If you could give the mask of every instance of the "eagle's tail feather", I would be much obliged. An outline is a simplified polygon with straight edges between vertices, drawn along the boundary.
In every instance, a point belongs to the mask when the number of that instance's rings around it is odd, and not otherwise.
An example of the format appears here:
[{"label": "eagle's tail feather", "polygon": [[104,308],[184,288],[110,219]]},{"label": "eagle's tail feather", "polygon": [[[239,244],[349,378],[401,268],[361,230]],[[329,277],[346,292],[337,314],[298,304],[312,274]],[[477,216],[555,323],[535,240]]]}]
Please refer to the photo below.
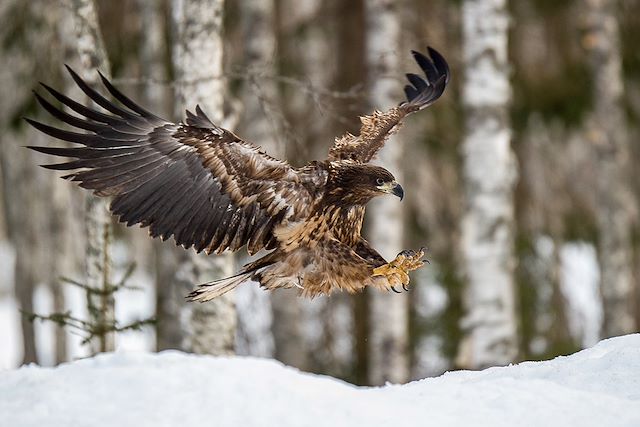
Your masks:
[{"label": "eagle's tail feather", "polygon": [[204,302],[209,301],[234,289],[239,285],[247,280],[251,277],[252,273],[244,271],[232,276],[198,285],[199,286],[186,297],[190,301]]}]

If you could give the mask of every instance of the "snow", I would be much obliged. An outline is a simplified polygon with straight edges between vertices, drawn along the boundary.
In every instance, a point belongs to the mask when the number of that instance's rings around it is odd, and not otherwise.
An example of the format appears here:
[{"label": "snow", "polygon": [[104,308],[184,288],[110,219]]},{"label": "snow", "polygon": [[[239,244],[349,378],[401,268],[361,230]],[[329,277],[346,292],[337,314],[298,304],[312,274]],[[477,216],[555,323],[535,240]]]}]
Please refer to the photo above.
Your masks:
[{"label": "snow", "polygon": [[403,385],[389,385],[379,388],[359,388],[331,378],[302,373],[271,360],[250,358],[219,358],[184,354],[178,352],[105,354],[52,368],[30,366],[0,373],[0,410],[3,425],[20,427],[43,426],[119,426],[154,427],[182,425],[195,426],[385,426],[432,425],[461,426],[640,426],[640,333],[602,341],[594,347],[569,356],[543,362],[526,362],[518,365],[475,372],[460,371]]},{"label": "snow", "polygon": [[0,371],[10,368],[18,366],[20,363],[22,343],[21,328],[20,324],[21,320],[21,315],[15,298],[11,297],[0,298],[0,345],[3,347],[0,350]]}]

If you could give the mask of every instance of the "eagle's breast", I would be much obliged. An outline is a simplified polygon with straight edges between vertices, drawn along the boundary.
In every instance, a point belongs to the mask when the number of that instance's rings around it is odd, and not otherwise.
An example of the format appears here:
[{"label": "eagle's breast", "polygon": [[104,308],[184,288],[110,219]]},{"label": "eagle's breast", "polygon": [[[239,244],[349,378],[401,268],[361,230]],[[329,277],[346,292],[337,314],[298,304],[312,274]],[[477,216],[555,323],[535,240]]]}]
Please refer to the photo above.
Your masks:
[{"label": "eagle's breast", "polygon": [[329,229],[335,238],[351,247],[355,246],[360,236],[364,215],[364,206],[351,206],[347,207],[331,206],[327,211],[326,216]]},{"label": "eagle's breast", "polygon": [[280,244],[280,248],[288,252],[303,246],[313,249],[319,241],[329,237],[337,239],[349,246],[355,246],[359,239],[364,216],[364,206],[340,207],[335,205],[326,207],[304,220],[293,222],[278,227],[273,231]]}]

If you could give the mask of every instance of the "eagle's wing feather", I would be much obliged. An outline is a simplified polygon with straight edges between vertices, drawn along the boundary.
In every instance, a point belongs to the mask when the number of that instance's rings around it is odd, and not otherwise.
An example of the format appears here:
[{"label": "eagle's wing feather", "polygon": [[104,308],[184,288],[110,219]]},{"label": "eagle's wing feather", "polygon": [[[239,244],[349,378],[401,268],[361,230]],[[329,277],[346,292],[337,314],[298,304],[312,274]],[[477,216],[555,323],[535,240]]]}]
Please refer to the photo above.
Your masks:
[{"label": "eagle's wing feather", "polygon": [[226,249],[236,250],[246,244],[251,254],[263,248],[273,248],[277,242],[272,233],[274,226],[286,220],[305,215],[313,200],[307,181],[307,174],[261,152],[258,147],[215,125],[198,106],[195,114],[188,112],[186,123],[174,124],[143,109],[116,89],[101,75],[102,82],[110,93],[121,105],[113,103],[89,86],[75,73],[69,69],[73,79],[88,97],[111,114],[107,114],[81,104],[47,86],[43,86],[53,97],[82,117],[72,115],[56,107],[37,93],[37,100],[56,119],[90,133],[68,131],[28,119],[29,123],[48,135],[83,146],[74,148],[29,147],[39,152],[74,159],[61,163],[44,166],[51,169],[73,171],[65,177],[101,196],[112,196],[110,209],[123,222],[149,227],[150,234],[165,239],[173,236],[177,243],[187,248],[193,246],[197,251],[220,252]]},{"label": "eagle's wing feather", "polygon": [[405,86],[404,90],[407,100],[385,112],[376,111],[372,114],[361,118],[361,129],[359,135],[347,134],[337,139],[329,152],[329,160],[348,160],[360,163],[368,163],[383,146],[390,135],[397,131],[404,117],[412,113],[423,109],[434,103],[442,94],[449,81],[450,75],[448,64],[442,56],[435,50],[429,47],[428,50],[430,59],[417,51],[412,51],[413,57],[424,73],[426,78],[410,73],[406,75],[410,84]]}]

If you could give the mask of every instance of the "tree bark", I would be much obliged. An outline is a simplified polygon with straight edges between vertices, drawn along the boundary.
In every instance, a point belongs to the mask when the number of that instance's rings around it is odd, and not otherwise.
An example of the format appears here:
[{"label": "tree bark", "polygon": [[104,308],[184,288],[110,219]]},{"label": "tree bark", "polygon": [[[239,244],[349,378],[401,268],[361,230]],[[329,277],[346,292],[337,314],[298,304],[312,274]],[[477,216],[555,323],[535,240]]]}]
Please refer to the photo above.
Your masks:
[{"label": "tree bark", "polygon": [[[86,212],[85,220],[86,246],[86,276],[85,285],[94,289],[100,289],[109,285],[111,281],[110,241],[111,235],[111,220],[108,208],[109,200],[88,194],[86,198],[85,208]],[[76,43],[77,52],[81,66],[79,73],[84,80],[91,84],[97,83],[98,77],[96,70],[109,74],[109,64],[100,32],[96,7],[94,0],[67,0],[73,16],[74,30],[77,39]],[[97,306],[98,310],[95,314],[97,323],[104,324],[109,324],[113,322],[114,316],[114,301],[113,296],[106,292],[100,296],[88,292],[87,297],[91,299],[90,305]],[[97,352],[114,351],[114,336],[112,332],[101,336],[98,343],[92,343],[93,351]]]},{"label": "tree bark", "polygon": [[[174,27],[174,40],[173,63],[176,81],[176,105],[194,108],[198,103],[214,122],[220,123],[223,118],[223,98],[225,91],[223,76],[223,0],[174,0],[172,4],[172,19]],[[234,353],[236,322],[236,315],[232,292],[205,304],[184,304],[185,311],[184,318],[190,319],[185,323],[186,335],[183,347],[196,353],[220,355]],[[191,289],[197,284],[233,274],[234,266],[232,254],[213,257],[197,255],[190,251],[184,256],[176,276],[176,282],[183,285],[177,289]]]},{"label": "tree bark", "polygon": [[[407,381],[409,375],[407,346],[408,342],[408,301],[407,294],[384,293],[375,291],[370,293],[370,329],[369,350],[370,354],[369,379],[372,384],[379,385],[387,381],[398,383]],[[401,26],[399,14],[399,4],[392,0],[369,0],[365,3],[366,23],[367,64],[369,72],[368,79],[371,106],[378,108],[387,108],[397,103],[400,90],[398,82],[388,77],[399,75],[399,48],[401,44]],[[393,259],[402,249],[404,228],[402,206],[398,201],[385,198],[373,202],[368,211],[368,232],[371,244],[387,259]],[[402,182],[402,171],[401,160],[403,148],[401,139],[394,136],[385,146],[379,156],[380,162],[395,175],[398,182]]]},{"label": "tree bark", "polygon": [[[33,312],[33,296],[36,280],[34,276],[34,265],[40,261],[33,252],[31,245],[35,243],[37,234],[35,217],[36,211],[33,204],[37,196],[35,192],[38,188],[35,168],[29,167],[36,155],[22,148],[28,137],[25,130],[14,124],[16,129],[10,131],[10,122],[19,112],[16,107],[22,103],[26,97],[25,90],[21,87],[22,81],[28,79],[28,73],[33,70],[33,59],[29,57],[21,57],[20,53],[25,47],[15,48],[8,40],[24,40],[24,35],[13,32],[10,25],[3,25],[0,29],[0,40],[3,44],[3,48],[0,52],[0,59],[2,63],[15,65],[0,70],[0,76],[7,90],[0,99],[0,129],[4,129],[0,148],[0,170],[2,177],[3,214],[7,227],[7,234],[15,253],[13,290],[19,309],[26,313]],[[36,348],[34,324],[24,314],[21,318],[22,363],[38,363]],[[19,1],[14,0],[0,9],[0,21],[10,23],[12,13],[20,12],[29,16],[31,11],[28,5],[21,6]]]},{"label": "tree bark", "polygon": [[588,138],[594,151],[597,174],[597,199],[596,218],[598,233],[598,245],[601,268],[601,289],[604,305],[604,316],[603,335],[607,337],[634,332],[636,328],[634,313],[635,294],[632,268],[633,253],[631,243],[631,221],[636,212],[631,182],[629,159],[630,150],[622,102],[624,88],[618,24],[615,12],[618,2],[614,0],[585,0],[585,32],[582,42],[587,52],[593,80],[594,113],[589,128]]},{"label": "tree bark", "polygon": [[515,315],[513,237],[514,216],[513,193],[517,170],[514,156],[510,146],[511,134],[508,111],[511,94],[507,53],[508,29],[507,0],[465,0],[462,6],[464,75],[462,89],[462,98],[466,113],[465,124],[466,134],[463,144],[463,151],[466,211],[462,223],[462,245],[467,281],[463,302],[466,314],[462,322],[462,328],[465,335],[460,346],[457,364],[463,367],[476,369],[488,366],[508,364],[517,357],[517,324]]},{"label": "tree bark", "polygon": [[[33,250],[38,241],[38,223],[34,204],[37,199],[37,190],[38,174],[33,169],[35,162],[35,155],[23,149],[22,142],[26,140],[24,132],[7,132],[3,138],[5,142],[0,145],[0,159],[2,163],[3,185],[3,195],[5,199],[5,214],[8,226],[8,234],[16,254],[14,280],[15,296],[20,310],[26,314],[34,312],[33,295],[36,283],[35,266],[41,261]],[[21,319],[22,339],[22,364],[38,363],[38,356],[36,352],[36,346],[34,324],[29,320],[27,315],[22,315]],[[3,120],[0,124],[5,125]]]}]

